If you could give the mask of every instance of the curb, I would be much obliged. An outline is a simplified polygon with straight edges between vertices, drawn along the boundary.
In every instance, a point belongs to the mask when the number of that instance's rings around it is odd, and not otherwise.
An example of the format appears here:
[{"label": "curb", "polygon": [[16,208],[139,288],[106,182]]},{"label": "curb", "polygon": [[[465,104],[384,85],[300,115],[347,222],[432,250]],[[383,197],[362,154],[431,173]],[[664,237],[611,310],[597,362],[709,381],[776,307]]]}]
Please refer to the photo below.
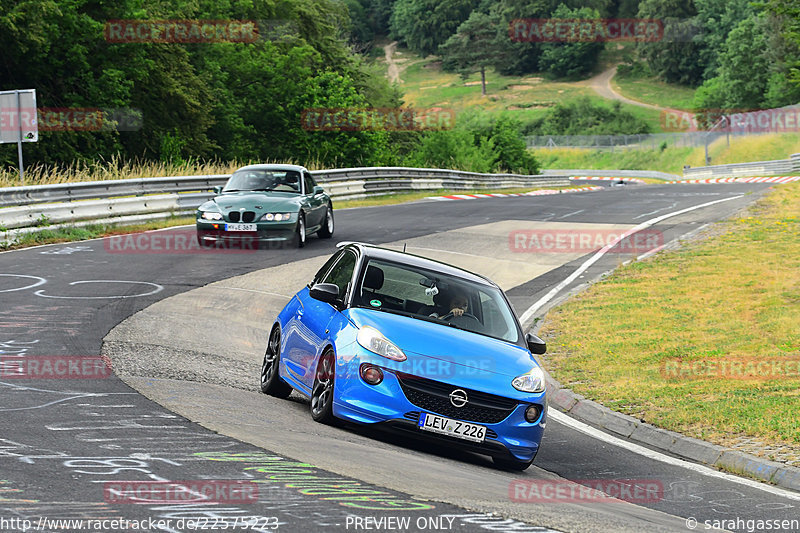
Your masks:
[{"label": "curb", "polygon": [[800,491],[800,468],[795,467],[761,458],[736,450],[717,445],[653,426],[633,417],[614,411],[571,390],[563,387],[545,371],[548,391],[548,405],[554,407],[580,421],[609,433],[678,457],[735,473],[743,473],[760,480],[791,490]]}]

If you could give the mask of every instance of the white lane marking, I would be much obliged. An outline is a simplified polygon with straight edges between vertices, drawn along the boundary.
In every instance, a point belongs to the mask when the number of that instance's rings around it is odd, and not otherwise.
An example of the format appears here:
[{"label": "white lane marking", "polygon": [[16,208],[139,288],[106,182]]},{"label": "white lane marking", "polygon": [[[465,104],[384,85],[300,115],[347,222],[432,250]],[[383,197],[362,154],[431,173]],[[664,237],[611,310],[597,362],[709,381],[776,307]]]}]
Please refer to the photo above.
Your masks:
[{"label": "white lane marking", "polygon": [[677,202],[673,202],[672,204],[666,207],[660,208],[653,211],[647,213],[643,213],[635,217],[634,216],[634,220],[641,218],[644,218],[645,216],[652,215],[659,212],[664,211],[668,209],[673,208],[677,205]]},{"label": "white lane marking", "polygon": [[28,275],[10,274],[0,274],[0,276],[5,277],[14,277],[34,279],[39,281],[23,287],[10,289],[6,289],[0,290],[0,293],[7,292],[11,292],[24,290],[38,286],[46,283],[47,279],[37,276]]},{"label": "white lane marking", "polygon": [[145,293],[129,295],[95,296],[62,296],[48,295],[44,294],[44,290],[39,290],[34,293],[36,295],[44,298],[65,299],[121,299],[147,296],[158,293],[164,289],[164,287],[156,283],[137,281],[113,280],[87,280],[85,281],[77,281],[69,283],[70,286],[74,285],[90,283],[123,283],[149,285],[150,286],[155,287],[155,289]]},{"label": "white lane marking", "polygon": [[740,195],[732,197],[725,198],[708,202],[656,217],[641,223],[625,232],[620,236],[619,240],[608,244],[598,251],[571,274],[526,310],[518,321],[523,325],[532,318],[537,311],[602,257],[607,251],[616,246],[619,241],[637,232],[647,228],[665,219],[719,203],[741,198],[745,195]]},{"label": "white lane marking", "polygon": [[562,219],[566,218],[570,216],[579,214],[585,211],[585,209],[579,209],[581,210],[574,211],[566,214],[562,216],[557,217],[557,219]]},{"label": "white lane marking", "polygon": [[681,467],[709,477],[714,477],[764,491],[779,496],[800,502],[800,494],[758,481],[740,477],[713,469],[709,467],[669,456],[664,454],[608,434],[600,430],[574,419],[566,414],[551,408],[547,414],[558,422],[564,425],[591,437],[625,449],[636,454],[674,466]]}]

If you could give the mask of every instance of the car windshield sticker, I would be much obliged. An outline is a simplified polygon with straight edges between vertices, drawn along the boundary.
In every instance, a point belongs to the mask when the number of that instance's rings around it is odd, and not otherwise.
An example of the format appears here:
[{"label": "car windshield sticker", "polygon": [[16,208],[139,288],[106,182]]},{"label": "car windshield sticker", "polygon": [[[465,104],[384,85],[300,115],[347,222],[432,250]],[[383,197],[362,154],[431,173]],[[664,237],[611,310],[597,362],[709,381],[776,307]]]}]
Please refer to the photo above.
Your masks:
[{"label": "car windshield sticker", "polygon": [[382,303],[381,302],[380,300],[374,299],[370,301],[370,304],[374,307],[380,307]]}]

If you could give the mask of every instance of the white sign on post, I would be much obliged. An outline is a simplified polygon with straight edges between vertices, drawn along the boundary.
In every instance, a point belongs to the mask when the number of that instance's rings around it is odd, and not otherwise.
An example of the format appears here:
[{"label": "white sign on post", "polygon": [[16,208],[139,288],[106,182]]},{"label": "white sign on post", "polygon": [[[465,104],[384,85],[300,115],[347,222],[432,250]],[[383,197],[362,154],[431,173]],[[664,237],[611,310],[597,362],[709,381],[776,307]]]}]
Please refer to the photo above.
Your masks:
[{"label": "white sign on post", "polygon": [[24,176],[22,156],[22,142],[38,142],[38,125],[35,89],[23,90],[0,91],[0,143],[18,143],[18,149],[20,178],[23,182]]}]

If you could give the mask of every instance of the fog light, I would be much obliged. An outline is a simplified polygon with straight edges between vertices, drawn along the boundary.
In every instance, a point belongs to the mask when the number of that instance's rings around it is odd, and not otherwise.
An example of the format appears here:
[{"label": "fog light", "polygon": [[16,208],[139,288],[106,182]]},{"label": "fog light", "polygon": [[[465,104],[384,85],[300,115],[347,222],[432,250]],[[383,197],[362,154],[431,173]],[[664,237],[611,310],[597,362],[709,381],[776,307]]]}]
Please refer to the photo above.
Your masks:
[{"label": "fog light", "polygon": [[377,385],[381,383],[383,379],[383,373],[381,369],[372,365],[368,364],[362,364],[360,368],[360,374],[362,379],[367,383],[371,385]]},{"label": "fog light", "polygon": [[532,423],[537,421],[541,415],[542,409],[539,405],[532,404],[526,409],[525,413],[525,417],[526,421]]}]

